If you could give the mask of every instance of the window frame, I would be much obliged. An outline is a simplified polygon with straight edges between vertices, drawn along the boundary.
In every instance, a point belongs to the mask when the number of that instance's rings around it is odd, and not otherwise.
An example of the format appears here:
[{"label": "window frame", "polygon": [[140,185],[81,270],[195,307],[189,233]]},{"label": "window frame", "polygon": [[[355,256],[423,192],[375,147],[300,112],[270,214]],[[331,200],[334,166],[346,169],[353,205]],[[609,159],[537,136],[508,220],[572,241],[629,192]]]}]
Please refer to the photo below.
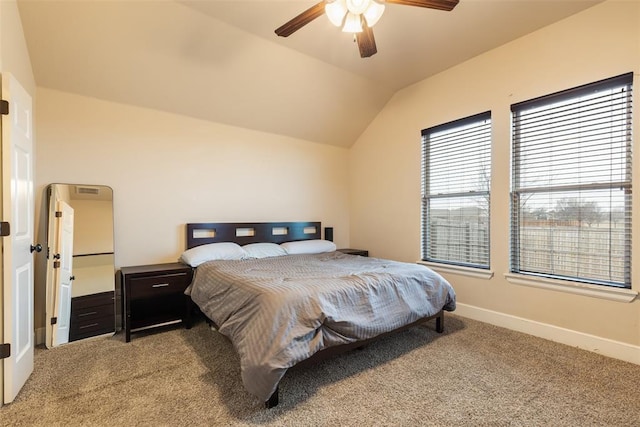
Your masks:
[{"label": "window frame", "polygon": [[[492,115],[490,110],[421,130],[422,159],[421,168],[421,183],[422,187],[421,204],[421,263],[466,270],[473,269],[489,270],[491,265],[490,234],[491,223],[490,212],[491,182],[492,154]],[[481,191],[475,189],[446,193],[429,193],[431,179],[429,173],[431,160],[430,135],[440,132],[444,132],[463,128],[478,123],[478,129],[473,129],[480,135],[484,132],[488,132],[488,138],[483,142],[486,146],[486,152],[482,152],[488,159],[488,176],[486,182],[487,188]],[[428,248],[432,245],[431,228],[431,219],[429,206],[432,200],[477,198],[482,197],[486,199],[486,242],[481,249],[486,255],[486,263],[474,262],[469,262],[439,257],[431,257]],[[470,251],[467,246],[466,251]]]},{"label": "window frame", "polygon": [[[632,249],[631,236],[632,220],[631,216],[632,194],[632,152],[633,140],[632,131],[633,111],[632,107],[633,89],[633,73],[628,73],[602,80],[511,105],[511,136],[511,170],[510,219],[510,273],[530,276],[545,280],[578,282],[584,285],[600,287],[612,287],[622,289],[631,289],[631,253]],[[620,116],[624,120],[627,137],[621,140],[625,147],[624,163],[625,177],[623,181],[605,181],[587,184],[580,183],[578,178],[573,184],[559,184],[534,187],[521,185],[522,167],[520,148],[520,129],[521,121],[517,116],[525,110],[547,106],[552,106],[565,101],[574,101],[571,105],[578,106],[583,102],[580,97],[609,89],[623,87],[625,92],[621,105],[627,104]],[[567,192],[581,192],[587,190],[602,190],[611,192],[618,188],[623,188],[624,212],[624,231],[623,246],[624,250],[623,281],[596,279],[597,274],[590,273],[592,277],[578,275],[574,276],[547,272],[533,271],[527,266],[523,266],[520,256],[521,249],[520,202],[521,194],[530,194],[534,191],[540,194],[549,194],[558,193],[560,189]],[[557,124],[552,124],[548,129],[556,129]],[[609,254],[609,267],[613,257]],[[602,147],[605,142],[601,142],[597,147]],[[610,234],[612,229],[610,225],[608,229]],[[594,124],[589,121],[587,126]],[[614,170],[612,165],[610,170]]]}]

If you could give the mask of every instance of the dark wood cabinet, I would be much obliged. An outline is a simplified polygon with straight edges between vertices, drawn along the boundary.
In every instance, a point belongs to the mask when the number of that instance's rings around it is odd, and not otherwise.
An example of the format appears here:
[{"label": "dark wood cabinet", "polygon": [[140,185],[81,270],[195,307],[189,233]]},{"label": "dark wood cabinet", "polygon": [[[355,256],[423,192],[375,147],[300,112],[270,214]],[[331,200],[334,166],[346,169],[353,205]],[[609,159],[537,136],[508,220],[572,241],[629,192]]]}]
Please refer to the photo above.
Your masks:
[{"label": "dark wood cabinet", "polygon": [[126,343],[131,340],[131,333],[139,330],[163,325],[173,322],[183,321],[188,329],[190,325],[190,311],[191,299],[183,292],[191,282],[194,273],[190,266],[180,263],[159,264],[125,267],[121,267],[121,277],[123,301],[123,322]]},{"label": "dark wood cabinet", "polygon": [[69,341],[74,341],[91,337],[115,332],[115,292],[112,291],[71,298],[71,313],[69,337]]},{"label": "dark wood cabinet", "polygon": [[368,257],[368,250],[357,249],[347,248],[343,248],[341,249],[337,249],[337,251],[347,254],[356,255],[367,257]]}]

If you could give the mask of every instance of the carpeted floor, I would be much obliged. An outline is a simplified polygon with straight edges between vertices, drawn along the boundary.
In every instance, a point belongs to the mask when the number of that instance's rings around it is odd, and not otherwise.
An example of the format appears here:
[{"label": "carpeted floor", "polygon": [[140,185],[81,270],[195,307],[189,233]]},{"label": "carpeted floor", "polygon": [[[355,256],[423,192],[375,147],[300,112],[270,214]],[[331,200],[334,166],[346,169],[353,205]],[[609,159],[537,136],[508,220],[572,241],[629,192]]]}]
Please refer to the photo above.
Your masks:
[{"label": "carpeted floor", "polygon": [[640,426],[640,366],[631,364],[446,313],[445,334],[435,334],[432,324],[416,327],[397,335],[385,338],[365,348],[328,360],[317,366],[290,370],[281,383],[280,405],[268,411],[245,391],[240,380],[238,359],[230,343],[202,321],[189,331],[177,328],[136,335],[130,343],[125,343],[121,334],[111,338],[74,343],[51,350],[36,349],[35,371],[15,401],[0,409],[0,426],[7,426],[318,426]]}]

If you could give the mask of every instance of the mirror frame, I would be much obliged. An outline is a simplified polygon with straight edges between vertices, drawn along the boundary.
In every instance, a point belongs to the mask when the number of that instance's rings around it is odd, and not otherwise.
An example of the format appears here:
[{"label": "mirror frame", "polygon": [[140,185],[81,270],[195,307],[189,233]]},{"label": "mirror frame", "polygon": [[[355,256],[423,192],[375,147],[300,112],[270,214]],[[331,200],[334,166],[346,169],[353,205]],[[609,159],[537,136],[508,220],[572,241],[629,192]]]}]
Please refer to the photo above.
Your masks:
[{"label": "mirror frame", "polygon": [[[56,186],[66,186],[70,192],[76,189],[74,194],[81,194],[78,189],[84,190],[85,194],[96,189],[108,190],[110,194],[111,210],[110,239],[111,251],[86,255],[111,255],[112,259],[110,264],[105,264],[109,270],[109,279],[104,272],[101,280],[108,284],[109,289],[103,292],[113,292],[113,329],[110,333],[96,334],[96,336],[107,335],[113,335],[116,330],[117,309],[115,296],[116,292],[115,245],[113,195],[113,189],[109,186],[98,184],[85,184],[51,183],[46,188],[46,203],[47,209],[45,234],[46,238],[46,306],[45,321],[46,325],[45,344],[48,349],[53,347],[54,324],[58,324],[60,313],[55,313],[57,289],[55,289],[56,283],[56,275],[54,268],[55,259],[54,248],[57,238],[55,228],[55,222],[57,206],[57,201],[62,199],[56,197]],[[69,313],[68,325],[71,333],[71,301],[68,301]],[[59,346],[76,340],[70,340],[58,343]],[[74,300],[73,291],[70,291],[70,299]],[[71,257],[76,257],[75,248]],[[92,292],[82,296],[94,295]],[[66,201],[72,201],[73,197]],[[74,235],[73,241],[77,240]],[[75,275],[72,269],[72,276]]]}]

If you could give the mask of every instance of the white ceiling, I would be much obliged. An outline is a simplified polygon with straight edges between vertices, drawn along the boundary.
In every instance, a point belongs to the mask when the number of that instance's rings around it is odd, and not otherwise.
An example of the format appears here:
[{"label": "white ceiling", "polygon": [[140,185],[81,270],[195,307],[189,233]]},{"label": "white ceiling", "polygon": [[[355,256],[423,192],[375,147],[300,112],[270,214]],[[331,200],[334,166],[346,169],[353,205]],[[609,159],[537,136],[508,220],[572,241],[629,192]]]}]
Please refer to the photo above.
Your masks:
[{"label": "white ceiling", "polygon": [[356,140],[396,91],[480,54],[594,5],[603,0],[462,0],[452,12],[390,4],[374,30],[378,53],[371,58],[361,59],[351,36],[343,33],[322,16],[287,38],[277,37],[273,30],[320,0],[146,0],[17,0],[36,80],[39,86],[140,106],[315,142],[348,147]]}]

